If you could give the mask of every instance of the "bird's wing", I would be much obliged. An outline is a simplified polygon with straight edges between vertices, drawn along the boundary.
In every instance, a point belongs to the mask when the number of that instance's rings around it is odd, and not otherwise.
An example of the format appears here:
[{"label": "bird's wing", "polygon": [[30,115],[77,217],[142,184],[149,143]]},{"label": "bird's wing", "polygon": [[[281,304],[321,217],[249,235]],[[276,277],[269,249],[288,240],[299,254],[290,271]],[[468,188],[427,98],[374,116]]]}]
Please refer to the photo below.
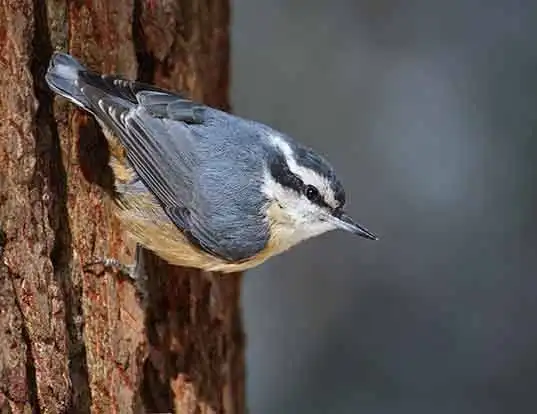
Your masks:
[{"label": "bird's wing", "polygon": [[[141,90],[136,93],[136,103],[125,105],[124,99],[87,83],[82,89],[84,96],[97,105],[92,112],[116,134],[126,150],[127,159],[150,192],[154,195],[169,218],[190,240],[204,250],[225,260],[232,262],[241,261],[259,252],[266,245],[266,234],[260,231],[262,217],[257,217],[257,222],[253,223],[249,217],[243,216],[236,201],[228,199],[222,194],[218,212],[206,205],[209,197],[205,197],[203,191],[219,191],[208,186],[200,185],[199,176],[205,173],[199,170],[206,159],[200,159],[198,145],[199,138],[191,128],[191,124],[204,124],[204,106],[196,104],[177,95],[158,90]],[[224,211],[232,212],[232,226],[222,221]],[[126,84],[121,80],[132,91],[134,86]],[[258,225],[248,228],[247,223]],[[243,244],[238,242],[238,238],[242,239]]]}]

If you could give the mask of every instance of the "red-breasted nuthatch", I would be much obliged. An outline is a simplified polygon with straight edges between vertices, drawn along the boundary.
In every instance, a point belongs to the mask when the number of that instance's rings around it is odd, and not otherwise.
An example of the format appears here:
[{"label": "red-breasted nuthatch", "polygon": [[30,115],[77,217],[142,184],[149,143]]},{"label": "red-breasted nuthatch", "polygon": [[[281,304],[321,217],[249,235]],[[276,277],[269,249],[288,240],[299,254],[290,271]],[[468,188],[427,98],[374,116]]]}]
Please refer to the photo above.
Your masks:
[{"label": "red-breasted nuthatch", "polygon": [[172,264],[211,271],[234,272],[251,268],[305,240],[334,229],[342,229],[373,240],[377,237],[355,222],[344,212],[345,192],[331,165],[315,152],[265,125],[196,103],[179,94],[112,75],[102,75],[89,70],[68,54],[54,53],[46,75],[46,81],[52,90],[92,114],[101,126],[112,149],[110,162],[115,178],[117,214],[127,230],[138,243]]}]

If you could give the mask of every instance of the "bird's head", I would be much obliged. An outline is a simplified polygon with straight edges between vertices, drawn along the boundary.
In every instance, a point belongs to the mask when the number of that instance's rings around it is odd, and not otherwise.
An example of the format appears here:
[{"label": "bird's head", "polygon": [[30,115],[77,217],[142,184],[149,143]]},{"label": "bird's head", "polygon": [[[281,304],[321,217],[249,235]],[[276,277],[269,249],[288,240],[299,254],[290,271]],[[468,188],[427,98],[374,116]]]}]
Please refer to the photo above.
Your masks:
[{"label": "bird's head", "polygon": [[293,143],[281,136],[271,134],[268,162],[264,178],[263,191],[268,201],[267,217],[270,223],[271,231],[276,233],[286,248],[305,240],[335,229],[341,229],[375,241],[376,236],[345,213],[345,192],[343,187],[330,164],[323,158],[310,149]]}]

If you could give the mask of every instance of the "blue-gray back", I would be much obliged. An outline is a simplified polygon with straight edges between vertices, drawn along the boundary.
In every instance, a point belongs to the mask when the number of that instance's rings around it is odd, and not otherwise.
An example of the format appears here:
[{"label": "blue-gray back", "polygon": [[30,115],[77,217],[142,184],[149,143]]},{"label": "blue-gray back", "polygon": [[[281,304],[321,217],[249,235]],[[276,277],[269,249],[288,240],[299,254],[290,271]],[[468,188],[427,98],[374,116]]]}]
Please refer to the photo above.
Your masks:
[{"label": "blue-gray back", "polygon": [[268,240],[269,234],[263,208],[267,201],[261,190],[266,146],[262,131],[255,128],[255,124],[214,109],[206,108],[201,123],[189,123],[167,118],[155,118],[143,107],[139,107],[126,118],[132,132],[126,140],[129,159],[142,180],[161,203],[163,208],[176,225],[204,249],[229,261],[239,261],[255,255],[264,248]]}]

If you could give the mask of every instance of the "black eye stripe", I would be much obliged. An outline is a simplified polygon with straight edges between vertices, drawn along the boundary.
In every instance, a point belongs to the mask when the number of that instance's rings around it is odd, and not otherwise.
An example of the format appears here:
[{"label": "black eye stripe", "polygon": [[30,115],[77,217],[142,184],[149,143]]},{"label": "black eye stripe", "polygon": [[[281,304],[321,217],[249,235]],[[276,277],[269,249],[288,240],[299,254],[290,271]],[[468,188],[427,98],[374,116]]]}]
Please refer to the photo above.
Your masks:
[{"label": "black eye stripe", "polygon": [[[292,172],[289,168],[283,156],[275,156],[270,165],[270,170],[271,174],[276,181],[283,186],[291,189],[300,194],[307,196],[306,193],[309,187],[313,187],[318,191],[316,187],[305,184],[302,179]],[[318,196],[310,200],[310,201],[323,208],[333,211],[335,209],[326,202],[320,192]]]}]

